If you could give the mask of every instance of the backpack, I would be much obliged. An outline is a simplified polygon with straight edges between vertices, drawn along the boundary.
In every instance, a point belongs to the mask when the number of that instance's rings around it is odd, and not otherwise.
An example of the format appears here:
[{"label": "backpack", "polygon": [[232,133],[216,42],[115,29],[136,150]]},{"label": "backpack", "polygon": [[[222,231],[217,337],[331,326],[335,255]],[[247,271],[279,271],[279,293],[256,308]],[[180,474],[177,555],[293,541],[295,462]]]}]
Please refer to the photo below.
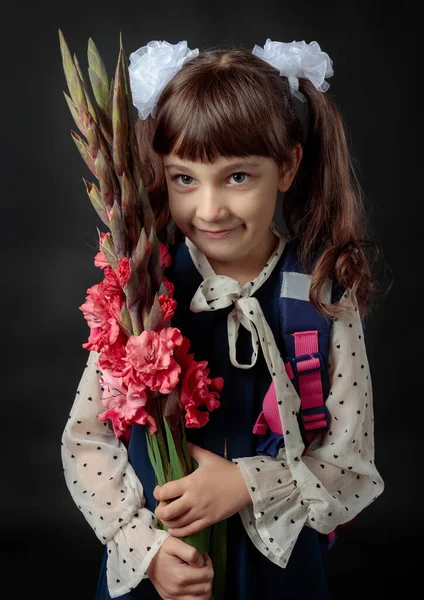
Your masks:
[{"label": "backpack", "polygon": [[[310,275],[305,273],[300,266],[297,253],[297,240],[293,239],[287,243],[282,259],[279,277],[280,298],[279,303],[279,319],[283,350],[282,356],[288,375],[300,398],[300,408],[298,416],[299,426],[306,449],[317,434],[325,433],[329,429],[331,418],[325,403],[330,391],[329,366],[329,357],[332,322],[314,308],[309,300]],[[257,448],[258,454],[276,457],[280,448],[285,443],[276,398],[274,383],[272,382],[263,400],[263,408],[253,428],[253,433],[266,437],[259,442]],[[343,295],[344,289],[328,281],[323,291],[325,302],[338,302]],[[335,530],[326,535],[319,533],[320,543],[327,549],[331,548],[337,538]]]}]

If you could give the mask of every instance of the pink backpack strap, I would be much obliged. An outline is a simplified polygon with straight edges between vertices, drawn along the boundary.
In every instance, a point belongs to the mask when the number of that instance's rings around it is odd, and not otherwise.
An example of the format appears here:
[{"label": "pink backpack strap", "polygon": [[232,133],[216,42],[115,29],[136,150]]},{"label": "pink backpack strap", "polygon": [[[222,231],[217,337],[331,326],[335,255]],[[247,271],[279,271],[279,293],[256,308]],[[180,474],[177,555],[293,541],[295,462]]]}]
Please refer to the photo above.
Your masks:
[{"label": "pink backpack strap", "polygon": [[264,412],[262,411],[259,416],[253,428],[253,433],[259,435],[264,435],[268,432],[269,426],[265,418]]},{"label": "pink backpack strap", "polygon": [[319,351],[318,331],[305,331],[293,333],[294,340],[295,356],[291,361],[285,364],[286,371],[290,379],[297,378],[299,387],[299,393],[301,404],[301,423],[306,440],[309,444],[315,434],[328,429],[329,417],[328,411],[325,406],[321,376],[321,372],[324,367],[321,355]]},{"label": "pink backpack strap", "polygon": [[264,398],[262,405],[263,409],[258,418],[253,428],[253,434],[265,435],[269,430],[274,433],[282,436],[283,430],[278,408],[277,399],[274,382],[272,381],[270,386]]}]

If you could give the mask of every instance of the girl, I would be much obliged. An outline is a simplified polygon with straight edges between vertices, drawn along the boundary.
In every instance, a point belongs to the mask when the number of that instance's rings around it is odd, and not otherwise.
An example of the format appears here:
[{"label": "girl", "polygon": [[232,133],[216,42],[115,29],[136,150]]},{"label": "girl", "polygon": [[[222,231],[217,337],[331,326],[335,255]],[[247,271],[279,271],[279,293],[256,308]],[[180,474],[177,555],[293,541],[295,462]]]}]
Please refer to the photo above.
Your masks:
[{"label": "girl", "polygon": [[[74,500],[106,548],[98,582],[96,598],[208,600],[214,575],[212,560],[179,539],[226,518],[227,522],[226,598],[233,600],[284,599],[328,598],[319,538],[352,519],[383,492],[384,484],[374,464],[372,392],[361,321],[375,292],[361,242],[364,238],[360,190],[352,168],[340,115],[328,94],[325,78],[333,75],[331,59],[316,44],[267,42],[264,48],[203,51],[190,51],[184,43],[151,42],[129,57],[133,101],[138,110],[137,139],[144,169],[143,178],[155,213],[158,236],[171,248],[172,262],[167,274],[174,285],[178,309],[171,323],[189,337],[196,360],[207,360],[213,377],[224,377],[221,405],[202,429],[187,429],[190,451],[200,467],[190,476],[157,488],[147,453],[143,426],[133,425],[128,449],[97,416],[102,410],[96,352],[90,353],[61,442],[66,481]],[[279,325],[280,294],[308,302],[327,319],[331,330],[328,397],[329,427],[305,446],[299,422],[299,397],[281,358],[286,346]],[[281,435],[271,434],[274,451],[260,451],[259,438],[254,432],[266,393],[273,389]],[[305,273],[281,284],[279,274],[283,259],[290,249]],[[284,193],[282,215],[276,210],[277,192]],[[167,533],[156,526],[156,516],[170,529]]]}]

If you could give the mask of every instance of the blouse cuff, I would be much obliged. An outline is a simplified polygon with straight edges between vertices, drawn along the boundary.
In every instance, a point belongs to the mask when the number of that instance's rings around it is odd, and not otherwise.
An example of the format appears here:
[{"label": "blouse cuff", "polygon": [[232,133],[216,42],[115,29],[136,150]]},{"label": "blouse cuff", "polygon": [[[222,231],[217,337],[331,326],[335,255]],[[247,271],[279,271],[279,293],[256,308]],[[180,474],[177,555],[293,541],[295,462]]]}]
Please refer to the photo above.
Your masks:
[{"label": "blouse cuff", "polygon": [[119,528],[114,537],[107,542],[107,553],[108,553],[106,570],[108,590],[112,599],[128,593],[132,590],[144,579],[148,578],[146,571],[151,561],[170,534],[166,531],[158,528],[153,514],[146,509],[141,509],[134,516],[130,522]]},{"label": "blouse cuff", "polygon": [[[287,566],[292,550],[303,527],[309,525],[323,533],[328,533],[335,527],[328,522],[324,523],[316,523],[314,517],[309,514],[308,502],[301,498],[311,498],[314,494],[306,489],[309,484],[307,478],[300,476],[302,480],[302,486],[293,477],[292,471],[286,466],[285,459],[264,459],[259,456],[251,457],[233,459],[234,463],[240,468],[252,499],[252,504],[245,507],[239,512],[245,529],[255,546],[274,563],[283,568]],[[299,465],[300,469],[299,476],[303,465]]]},{"label": "blouse cuff", "polygon": [[[307,518],[307,509],[299,499],[299,490],[289,468],[285,466],[285,461],[277,459],[270,461],[256,456],[252,457],[232,459],[234,463],[240,468],[252,499],[252,504],[245,507],[239,513],[246,531],[252,541],[264,555],[280,567],[285,568],[298,536]],[[278,464],[280,469],[275,469]]]}]

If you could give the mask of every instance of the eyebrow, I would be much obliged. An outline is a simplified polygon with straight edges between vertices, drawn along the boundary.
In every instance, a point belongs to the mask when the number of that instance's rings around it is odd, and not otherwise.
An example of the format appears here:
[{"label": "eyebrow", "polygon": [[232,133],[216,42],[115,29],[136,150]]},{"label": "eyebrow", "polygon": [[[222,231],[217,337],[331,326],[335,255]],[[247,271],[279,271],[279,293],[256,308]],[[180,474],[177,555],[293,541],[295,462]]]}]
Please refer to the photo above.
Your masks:
[{"label": "eyebrow", "polygon": [[[251,161],[245,160],[247,161],[242,161],[231,163],[224,167],[220,170],[221,172],[230,169],[235,169],[249,167],[253,168],[261,166],[261,163],[255,161]],[[190,170],[190,167],[188,166],[177,164],[172,163],[165,166],[165,169],[169,169],[173,167],[182,170]]]}]

